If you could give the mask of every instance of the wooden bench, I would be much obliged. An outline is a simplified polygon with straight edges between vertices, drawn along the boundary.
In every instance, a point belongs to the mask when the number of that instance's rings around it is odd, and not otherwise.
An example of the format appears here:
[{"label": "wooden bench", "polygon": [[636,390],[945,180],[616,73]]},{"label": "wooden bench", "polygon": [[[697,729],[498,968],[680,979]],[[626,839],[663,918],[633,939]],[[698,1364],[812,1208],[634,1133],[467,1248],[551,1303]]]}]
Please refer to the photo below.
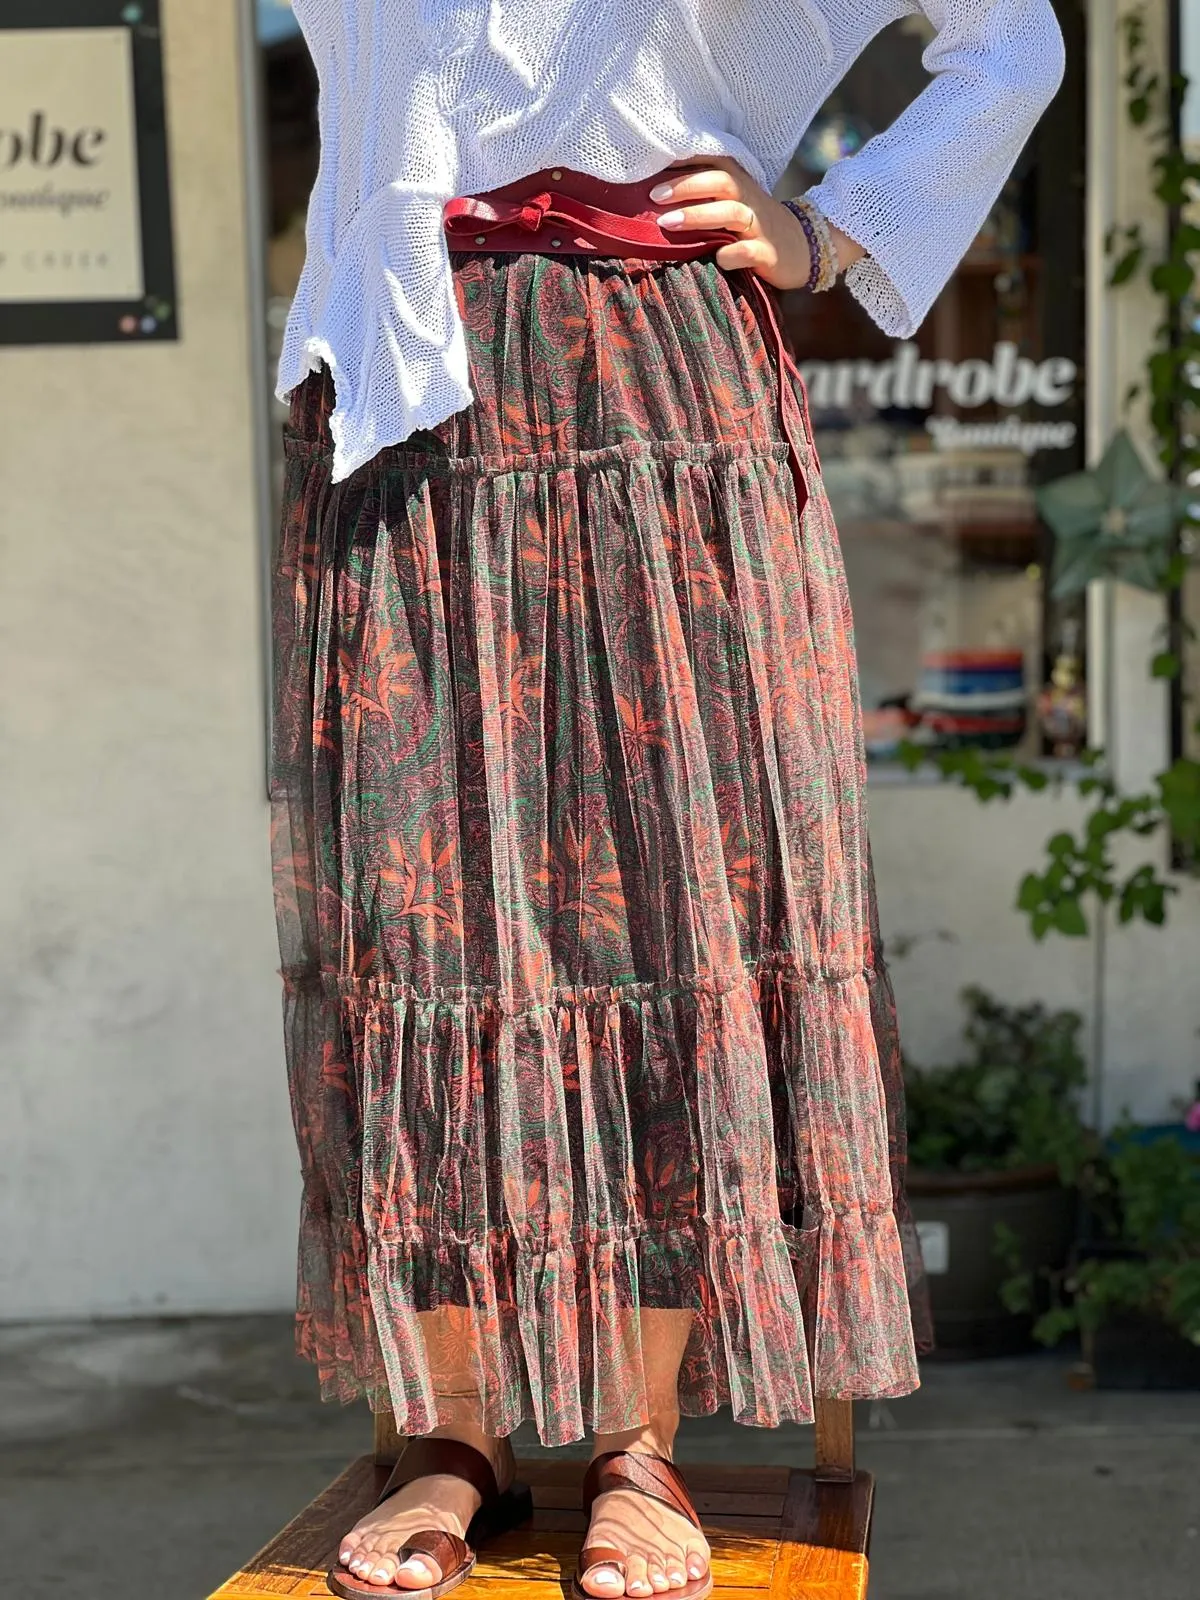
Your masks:
[{"label": "wooden bench", "polygon": [[[685,1472],[711,1546],[716,1600],[863,1600],[867,1589],[867,1557],[873,1490],[871,1475],[855,1469],[852,1403],[824,1401],[818,1405],[813,1469],[686,1463]],[[378,1418],[375,1454],[357,1460],[256,1556],[214,1593],[213,1600],[257,1600],[274,1595],[330,1600],[324,1579],[345,1531],[373,1505],[402,1444],[386,1419]],[[585,1461],[549,1458],[520,1462],[520,1475],[533,1489],[536,1513],[530,1524],[482,1548],[474,1574],[458,1592],[466,1600],[566,1600],[585,1524],[580,1508],[580,1487]]]}]

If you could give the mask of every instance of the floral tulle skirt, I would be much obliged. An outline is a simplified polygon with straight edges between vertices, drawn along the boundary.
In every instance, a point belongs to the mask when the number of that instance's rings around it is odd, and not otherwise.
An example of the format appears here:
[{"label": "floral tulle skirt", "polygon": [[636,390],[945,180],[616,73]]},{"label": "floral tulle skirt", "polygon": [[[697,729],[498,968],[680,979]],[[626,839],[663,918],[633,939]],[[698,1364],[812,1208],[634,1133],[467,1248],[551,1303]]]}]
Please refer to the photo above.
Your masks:
[{"label": "floral tulle skirt", "polygon": [[678,1390],[685,1415],[727,1406],[747,1425],[812,1420],[814,1397],[900,1396],[914,1389],[929,1325],[919,1251],[904,1195],[903,1090],[894,1009],[877,932],[851,619],[836,533],[811,444],[798,478],[779,424],[778,374],[744,284],[715,265],[475,254],[453,257],[476,394],[473,406],[331,484],[330,377],[314,373],[293,394],[275,595],[274,839],[289,1078],[303,1173],[297,1338],[329,1398],[365,1398],[417,1435],[469,1408],[496,1435],[531,1419],[547,1445],[637,1425],[650,1409],[643,1354],[657,1310],[692,1312]]}]

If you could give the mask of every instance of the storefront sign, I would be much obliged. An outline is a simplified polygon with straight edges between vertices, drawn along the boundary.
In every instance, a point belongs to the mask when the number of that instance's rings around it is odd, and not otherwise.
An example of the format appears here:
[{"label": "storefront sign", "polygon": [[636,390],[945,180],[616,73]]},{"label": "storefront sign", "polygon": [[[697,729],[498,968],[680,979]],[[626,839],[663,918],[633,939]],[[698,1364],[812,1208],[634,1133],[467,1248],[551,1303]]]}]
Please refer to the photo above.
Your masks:
[{"label": "storefront sign", "polygon": [[[891,408],[929,410],[939,393],[959,408],[971,409],[990,404],[1009,409],[1031,404],[1044,408],[1062,407],[1074,399],[1078,370],[1075,361],[1060,355],[1038,362],[1020,355],[1016,344],[1002,341],[995,346],[991,361],[972,359],[958,361],[921,359],[916,343],[898,344],[892,359],[881,361],[808,362],[801,366],[813,410],[850,409],[858,403],[879,411]],[[952,416],[929,416],[926,426],[938,449],[1014,448],[1027,456],[1044,449],[1069,449],[1076,440],[1076,425],[1072,422],[1021,418],[1012,413],[997,421],[965,423]]]},{"label": "storefront sign", "polygon": [[177,338],[158,0],[6,0],[0,25],[0,341],[9,345]]}]

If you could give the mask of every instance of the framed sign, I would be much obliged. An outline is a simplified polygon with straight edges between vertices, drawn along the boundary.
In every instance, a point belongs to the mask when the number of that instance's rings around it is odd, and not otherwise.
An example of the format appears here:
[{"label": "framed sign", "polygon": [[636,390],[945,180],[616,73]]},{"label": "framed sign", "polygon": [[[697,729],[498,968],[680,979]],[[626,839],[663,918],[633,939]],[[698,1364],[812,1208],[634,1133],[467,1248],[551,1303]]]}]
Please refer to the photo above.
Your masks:
[{"label": "framed sign", "polygon": [[171,340],[178,337],[172,234],[169,166],[162,69],[159,0],[3,0],[0,19],[0,345]]}]

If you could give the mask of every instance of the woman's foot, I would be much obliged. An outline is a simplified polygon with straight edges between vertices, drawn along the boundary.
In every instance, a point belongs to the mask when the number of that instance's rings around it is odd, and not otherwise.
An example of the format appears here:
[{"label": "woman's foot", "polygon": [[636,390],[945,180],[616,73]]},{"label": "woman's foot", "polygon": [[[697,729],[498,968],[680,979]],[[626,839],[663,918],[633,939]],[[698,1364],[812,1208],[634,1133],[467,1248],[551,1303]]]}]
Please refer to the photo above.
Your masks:
[{"label": "woman's foot", "polygon": [[[633,1490],[617,1489],[599,1495],[593,1505],[585,1546],[604,1545],[623,1551],[626,1569],[624,1578],[613,1566],[600,1564],[590,1569],[579,1581],[587,1593],[606,1600],[625,1595],[638,1597],[669,1593],[707,1575],[711,1551],[702,1533],[688,1519],[660,1501]],[[596,1436],[593,1457],[615,1450],[647,1453],[671,1459],[678,1414],[655,1416],[647,1427],[626,1434]]]},{"label": "woman's foot", "polygon": [[[439,1474],[421,1477],[404,1486],[361,1519],[343,1539],[339,1548],[339,1562],[360,1580],[384,1588],[391,1585],[408,1590],[421,1590],[441,1581],[444,1575],[432,1557],[415,1554],[402,1564],[396,1552],[418,1531],[436,1529],[463,1537],[482,1500],[472,1484],[458,1477]],[[515,1466],[509,1441],[494,1439],[462,1425],[437,1429],[430,1437],[453,1439],[473,1446],[488,1458],[496,1475],[499,1490],[504,1493],[514,1480]]]}]

